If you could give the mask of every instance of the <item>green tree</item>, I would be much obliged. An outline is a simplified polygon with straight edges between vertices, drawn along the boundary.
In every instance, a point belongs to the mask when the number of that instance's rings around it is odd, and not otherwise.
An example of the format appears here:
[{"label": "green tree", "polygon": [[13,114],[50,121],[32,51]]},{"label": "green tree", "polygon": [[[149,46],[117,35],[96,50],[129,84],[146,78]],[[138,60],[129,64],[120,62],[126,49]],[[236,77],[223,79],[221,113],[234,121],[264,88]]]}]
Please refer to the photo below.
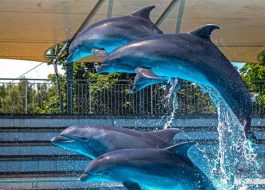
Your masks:
[{"label": "green tree", "polygon": [[241,75],[242,77],[248,87],[251,93],[252,92],[253,92],[257,94],[256,100],[254,103],[255,105],[253,110],[259,113],[265,113],[265,50],[258,55],[258,57],[259,63],[249,63],[245,64],[241,70],[240,69]]}]

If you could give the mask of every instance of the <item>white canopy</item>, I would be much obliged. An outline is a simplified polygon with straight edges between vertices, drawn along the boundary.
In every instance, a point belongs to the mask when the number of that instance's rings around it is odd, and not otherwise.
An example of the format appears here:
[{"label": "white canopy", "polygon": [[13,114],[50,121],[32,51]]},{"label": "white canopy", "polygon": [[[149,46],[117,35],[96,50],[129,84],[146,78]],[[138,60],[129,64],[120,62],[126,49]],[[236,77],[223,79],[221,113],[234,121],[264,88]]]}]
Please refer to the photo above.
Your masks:
[{"label": "white canopy", "polygon": [[[102,0],[101,6],[94,10],[96,14],[91,14],[91,19],[89,23],[93,23],[110,16],[116,16],[127,15],[140,8],[145,5],[156,5],[156,9],[152,10],[151,17],[152,21],[156,22],[159,17],[162,22],[159,26],[165,33],[176,33],[176,28],[182,32],[188,32],[201,25],[210,23],[220,25],[222,29],[213,33],[212,39],[220,48],[231,61],[240,61],[257,62],[257,55],[265,49],[265,0]],[[72,37],[84,20],[94,7],[101,0],[0,0],[0,58],[21,59],[40,61],[44,61],[43,54],[45,50],[57,43],[63,41]],[[178,23],[178,28],[175,24]]]}]

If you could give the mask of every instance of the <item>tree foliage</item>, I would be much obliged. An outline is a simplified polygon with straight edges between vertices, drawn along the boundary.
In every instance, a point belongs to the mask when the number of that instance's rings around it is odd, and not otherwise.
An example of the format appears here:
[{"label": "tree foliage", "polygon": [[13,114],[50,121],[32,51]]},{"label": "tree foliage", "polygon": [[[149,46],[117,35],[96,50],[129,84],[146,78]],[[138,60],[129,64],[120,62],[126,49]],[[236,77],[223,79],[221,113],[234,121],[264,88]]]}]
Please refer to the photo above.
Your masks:
[{"label": "tree foliage", "polygon": [[[124,79],[131,79],[131,76],[118,73],[112,74],[97,74],[92,63],[75,63],[73,69],[73,75],[74,113],[79,114],[98,114],[121,115],[140,114],[142,109],[144,114],[149,113],[162,115],[170,111],[169,107],[165,107],[166,103],[164,101],[165,95],[167,91],[162,88],[161,85],[156,85],[131,96],[128,90],[130,81]],[[3,83],[0,86],[0,113],[6,113],[53,114],[60,114],[60,101],[59,101],[56,77],[53,73],[48,76],[49,82],[44,83],[39,81],[30,82],[25,79],[22,79],[16,83]],[[185,83],[184,87],[178,94],[180,106],[176,114],[210,114],[215,113],[215,106],[211,104],[208,96],[201,93],[200,88],[189,83]],[[258,55],[260,64],[246,63],[240,72],[243,79],[251,92],[258,93],[255,104],[257,108],[265,110],[265,51]],[[67,88],[66,73],[60,76],[64,110],[66,112],[66,96]]]},{"label": "tree foliage", "polygon": [[241,70],[241,75],[243,79],[248,87],[249,91],[252,92],[256,93],[257,97],[256,98],[255,104],[258,105],[258,109],[263,109],[264,113],[265,111],[265,51],[264,51],[258,55],[258,57],[259,63],[249,63],[245,64]]}]

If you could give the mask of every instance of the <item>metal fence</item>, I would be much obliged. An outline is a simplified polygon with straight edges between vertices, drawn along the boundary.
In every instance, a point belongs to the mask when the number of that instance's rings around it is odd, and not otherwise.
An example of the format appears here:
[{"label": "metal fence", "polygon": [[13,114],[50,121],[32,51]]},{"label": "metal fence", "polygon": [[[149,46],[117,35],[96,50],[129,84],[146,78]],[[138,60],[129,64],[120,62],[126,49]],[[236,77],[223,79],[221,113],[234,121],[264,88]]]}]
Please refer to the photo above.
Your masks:
[{"label": "metal fence", "polygon": [[[168,89],[161,85],[157,85],[151,86],[137,93],[133,94],[129,94],[130,81],[121,80],[117,81],[103,81],[77,80],[72,82],[71,89],[73,93],[73,99],[72,103],[73,110],[72,114],[83,115],[114,116],[165,116],[173,111],[173,104],[172,99],[166,99]],[[67,102],[67,87],[69,86],[65,80],[61,81],[62,101],[60,102],[56,81],[33,79],[23,79],[17,80],[5,79],[0,79],[0,114],[66,114]],[[216,115],[216,109],[207,94],[203,94],[198,86],[185,82],[177,95],[178,108],[175,112],[175,115],[183,116]],[[253,103],[253,114],[259,116],[265,115],[265,82],[258,82],[258,86],[256,102]],[[60,103],[64,104],[61,107]]]}]

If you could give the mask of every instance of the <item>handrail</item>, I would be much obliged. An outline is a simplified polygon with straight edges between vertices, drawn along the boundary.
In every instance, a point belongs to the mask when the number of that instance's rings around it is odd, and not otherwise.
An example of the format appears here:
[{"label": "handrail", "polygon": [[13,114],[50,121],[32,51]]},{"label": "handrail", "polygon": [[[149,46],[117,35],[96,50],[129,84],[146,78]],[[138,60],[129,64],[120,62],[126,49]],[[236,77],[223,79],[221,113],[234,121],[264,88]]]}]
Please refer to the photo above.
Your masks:
[{"label": "handrail", "polygon": [[[3,81],[53,81],[50,79],[45,79],[29,78],[18,78],[20,79],[16,78],[0,78],[0,82]],[[99,80],[91,79],[74,79],[71,81],[81,81],[94,82]],[[118,79],[116,80],[115,78],[115,81],[124,82],[131,82],[131,80],[122,79]]]},{"label": "handrail", "polygon": [[[0,78],[0,81],[52,81],[51,79],[47,79],[33,78]],[[73,79],[73,81],[83,81],[94,82],[99,80],[93,79]],[[132,82],[132,80],[126,79],[115,79],[115,81],[122,82]],[[258,80],[253,83],[264,83],[265,85],[265,80]]]}]

